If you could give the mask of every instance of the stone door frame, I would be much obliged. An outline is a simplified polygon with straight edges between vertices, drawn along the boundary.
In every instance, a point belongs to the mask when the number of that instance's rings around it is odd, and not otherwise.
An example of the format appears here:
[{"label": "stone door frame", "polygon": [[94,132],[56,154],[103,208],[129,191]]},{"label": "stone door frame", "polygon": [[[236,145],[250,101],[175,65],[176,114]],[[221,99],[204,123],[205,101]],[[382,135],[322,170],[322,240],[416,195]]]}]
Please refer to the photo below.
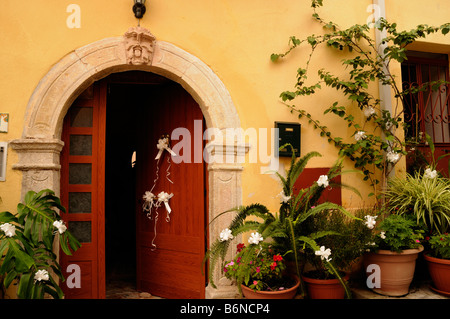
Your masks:
[{"label": "stone door frame", "polygon": [[[57,62],[41,80],[35,89],[27,106],[22,138],[11,141],[10,145],[18,154],[18,161],[12,168],[22,171],[22,197],[30,190],[39,191],[43,189],[51,189],[60,195],[60,153],[64,145],[61,138],[63,120],[69,108],[78,95],[94,82],[103,78],[112,73],[134,70],[152,72],[177,82],[194,98],[201,108],[208,128],[216,128],[220,130],[240,128],[240,120],[230,95],[222,82],[206,64],[194,56],[170,43],[156,40],[147,29],[139,28],[130,28],[124,36],[103,39],[75,50]],[[209,197],[209,221],[213,220],[219,213],[242,204],[241,176],[243,168],[237,159],[248,151],[248,146],[231,141],[233,145],[227,145],[228,141],[211,141],[208,146],[209,151],[216,156],[227,156],[227,162],[221,164],[213,163],[208,165]],[[218,271],[212,275],[218,289],[206,286],[206,298],[232,298],[236,296],[236,288]],[[209,226],[209,243],[218,238],[220,231],[228,225],[232,216],[218,219]],[[229,164],[230,156],[236,160]]]}]

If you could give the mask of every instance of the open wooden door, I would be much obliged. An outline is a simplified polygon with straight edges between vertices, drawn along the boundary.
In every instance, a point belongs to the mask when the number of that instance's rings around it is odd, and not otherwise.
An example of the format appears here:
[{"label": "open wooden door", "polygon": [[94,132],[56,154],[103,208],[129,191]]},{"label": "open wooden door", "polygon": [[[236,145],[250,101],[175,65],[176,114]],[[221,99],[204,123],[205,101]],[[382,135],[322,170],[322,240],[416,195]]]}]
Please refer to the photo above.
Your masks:
[{"label": "open wooden door", "polygon": [[[137,185],[136,194],[138,202],[137,208],[137,289],[166,298],[204,298],[205,286],[205,277],[202,273],[201,265],[205,250],[205,184],[203,159],[198,163],[194,163],[194,144],[200,145],[200,152],[202,151],[203,115],[198,105],[184,89],[177,84],[170,84],[154,93],[151,107],[143,109],[143,113],[140,119],[140,141],[136,157],[136,167]],[[150,191],[157,177],[156,173],[158,162],[155,158],[158,152],[157,144],[162,135],[170,135],[173,130],[179,128],[190,133],[190,142],[179,140],[190,147],[182,150],[191,153],[191,163],[175,163],[168,152],[164,151],[159,162],[159,178],[153,190],[155,195],[163,191],[173,195],[169,202],[171,210],[170,221],[166,221],[167,212],[163,204],[157,211],[158,217],[157,221],[155,209],[152,213],[153,220],[150,220],[142,209],[142,197],[146,191]],[[196,135],[194,131],[194,120],[197,120]],[[173,148],[178,141],[172,141]]]},{"label": "open wooden door", "polygon": [[[65,144],[61,156],[61,200],[67,211],[62,217],[69,229],[81,243],[82,247],[71,256],[60,253],[63,273],[66,278],[76,271],[81,275],[80,285],[68,287],[67,282],[61,283],[66,299],[97,298],[105,298],[104,253],[104,185],[105,115],[106,83],[95,83],[80,96],[73,104],[65,117],[62,138]],[[68,265],[74,266],[66,272]]]},{"label": "open wooden door", "polygon": [[[66,268],[72,264],[81,271],[81,287],[68,287],[66,283],[61,284],[67,298],[105,298],[106,275],[105,267],[109,259],[104,259],[111,253],[126,262],[123,251],[108,248],[108,239],[105,246],[105,217],[109,218],[105,208],[105,184],[119,183],[115,170],[105,169],[105,163],[116,165],[117,161],[108,161],[109,157],[125,151],[124,142],[136,149],[135,179],[136,185],[120,185],[116,187],[135,187],[136,205],[136,289],[167,298],[204,298],[205,286],[205,276],[202,272],[201,266],[206,244],[206,197],[205,166],[202,159],[204,120],[201,110],[191,96],[178,84],[169,80],[157,81],[147,73],[126,72],[115,77],[110,76],[96,83],[78,97],[65,116],[62,138],[65,144],[61,157],[61,200],[67,211],[62,217],[69,229],[82,242],[82,247],[72,256],[59,255],[65,278],[73,274],[74,268]],[[167,212],[163,206],[158,209],[159,217],[155,228],[155,220],[150,220],[142,209],[142,195],[150,190],[156,177],[157,162],[155,158],[158,151],[156,146],[161,135],[171,134],[177,128],[189,133],[190,141],[180,140],[186,144],[182,152],[191,152],[191,160],[179,163],[169,162],[169,153],[165,152],[159,163],[159,179],[153,191],[156,195],[162,191],[174,194],[170,201],[171,212],[170,221],[166,221]],[[132,92],[123,88],[117,95],[111,94],[113,87],[123,82],[136,88]],[[114,115],[119,117],[119,121],[109,121],[106,116],[108,107],[115,107]],[[110,195],[106,193],[109,202],[129,200],[122,195]],[[124,233],[121,229],[107,233],[120,241]],[[118,221],[128,217],[119,209]],[[200,161],[198,153],[194,162],[194,151],[200,151]],[[118,103],[107,103],[108,98]],[[131,134],[120,134],[125,129]],[[132,81],[124,78],[131,74]]]}]

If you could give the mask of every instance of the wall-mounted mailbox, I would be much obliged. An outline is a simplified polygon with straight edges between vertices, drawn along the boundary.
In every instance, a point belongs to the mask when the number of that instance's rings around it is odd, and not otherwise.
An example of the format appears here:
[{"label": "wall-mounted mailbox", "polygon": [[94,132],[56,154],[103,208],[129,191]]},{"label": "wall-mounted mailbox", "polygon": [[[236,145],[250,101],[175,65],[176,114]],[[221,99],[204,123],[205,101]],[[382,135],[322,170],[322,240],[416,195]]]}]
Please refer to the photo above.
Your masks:
[{"label": "wall-mounted mailbox", "polygon": [[[291,144],[294,149],[296,157],[300,157],[301,135],[301,124],[297,123],[281,122],[275,122],[276,134],[276,138],[278,139],[280,147],[287,143]],[[278,153],[280,157],[292,157],[292,151],[289,146],[282,149],[276,150],[275,149],[275,153]]]}]

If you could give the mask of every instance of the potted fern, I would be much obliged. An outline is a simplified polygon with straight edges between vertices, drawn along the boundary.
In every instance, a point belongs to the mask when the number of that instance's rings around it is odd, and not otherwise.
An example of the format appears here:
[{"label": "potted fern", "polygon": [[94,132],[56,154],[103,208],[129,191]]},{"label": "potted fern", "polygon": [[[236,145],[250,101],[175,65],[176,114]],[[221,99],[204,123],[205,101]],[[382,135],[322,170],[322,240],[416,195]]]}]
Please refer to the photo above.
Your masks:
[{"label": "potted fern", "polygon": [[[313,183],[310,187],[294,192],[294,185],[310,159],[321,155],[316,152],[310,152],[297,160],[293,151],[290,167],[285,177],[277,173],[282,185],[280,209],[277,213],[271,213],[264,205],[256,204],[235,208],[225,212],[215,218],[219,218],[224,214],[237,213],[230,225],[222,232],[220,237],[212,243],[204,258],[204,262],[209,259],[210,271],[210,284],[215,287],[212,275],[216,267],[220,264],[222,270],[230,271],[226,266],[231,261],[224,261],[231,243],[239,234],[252,233],[247,251],[236,258],[241,257],[239,267],[243,267],[234,278],[241,293],[242,291],[241,284],[254,290],[258,290],[259,286],[252,281],[252,276],[246,274],[251,273],[252,264],[250,259],[257,251],[263,255],[270,242],[270,249],[282,258],[288,264],[286,272],[280,271],[280,278],[286,276],[291,278],[295,276],[299,281],[299,293],[303,298],[307,296],[306,288],[302,278],[302,274],[304,262],[303,253],[305,249],[316,251],[320,250],[316,240],[335,232],[323,231],[311,233],[301,233],[302,227],[308,218],[326,211],[337,211],[350,217],[355,218],[341,206],[330,202],[318,203],[319,198],[326,186],[339,186],[332,183],[333,178],[342,173],[341,168],[341,162],[336,163],[329,171],[327,175],[323,175],[318,181]],[[351,293],[346,283],[329,261],[329,270],[334,273],[336,277],[344,288],[346,297],[350,299]]]}]

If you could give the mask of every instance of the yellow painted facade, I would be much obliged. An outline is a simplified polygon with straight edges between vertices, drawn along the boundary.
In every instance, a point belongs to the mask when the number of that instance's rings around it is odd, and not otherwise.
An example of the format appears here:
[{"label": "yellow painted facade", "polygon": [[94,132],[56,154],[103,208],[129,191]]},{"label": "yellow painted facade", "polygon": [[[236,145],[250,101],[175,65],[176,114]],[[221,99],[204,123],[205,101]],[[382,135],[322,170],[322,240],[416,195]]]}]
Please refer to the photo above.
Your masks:
[{"label": "yellow painted facade", "polygon": [[[310,0],[282,0],[272,1],[250,0],[187,1],[147,0],[147,12],[141,22],[141,26],[150,30],[158,40],[173,44],[203,61],[221,80],[230,94],[237,111],[243,129],[252,128],[272,128],[275,120],[291,122],[298,120],[282,104],[279,96],[282,91],[293,88],[297,68],[303,65],[310,50],[299,48],[285,60],[277,63],[270,62],[270,55],[287,49],[288,38],[293,35],[301,39],[311,34],[318,34],[322,32],[321,26],[311,18]],[[0,113],[10,113],[9,133],[0,133],[0,141],[10,141],[22,137],[28,101],[39,82],[53,66],[65,56],[76,49],[105,38],[122,36],[129,27],[138,25],[131,10],[133,0],[37,0],[21,3],[11,0],[3,0],[0,12]],[[449,5],[447,0],[412,1],[402,0],[386,0],[386,15],[388,20],[397,22],[400,29],[408,29],[420,23],[439,25],[449,21]],[[269,176],[260,174],[261,164],[245,163],[242,177],[242,189],[243,203],[261,202],[276,210],[279,200],[275,197],[280,191],[277,181]],[[345,27],[366,22],[371,13],[368,9],[373,0],[328,0],[320,10],[322,16]],[[337,150],[303,121],[302,126],[302,155],[312,150],[322,153],[323,157],[310,162],[310,167],[329,167],[337,160]],[[14,211],[21,194],[22,173],[11,168],[18,160],[17,154],[9,148],[5,183],[0,181],[0,194],[4,202],[0,209]],[[348,192],[343,192],[343,205],[351,208],[373,204],[367,195],[372,189],[356,175],[348,175],[342,180],[362,190],[362,200]],[[300,101],[313,115],[320,117],[324,108],[337,99],[345,100],[331,90],[325,89],[319,94]],[[326,66],[331,72],[341,70],[340,62],[345,56],[324,48],[318,51],[312,62],[312,70]],[[450,36],[432,35],[422,42],[414,45],[415,49],[450,54]],[[67,20],[74,12],[66,12],[70,4],[76,4],[80,10],[80,28],[69,28]],[[331,120],[327,125],[345,134],[338,121]],[[400,67],[392,65],[392,70],[398,74]]]}]

